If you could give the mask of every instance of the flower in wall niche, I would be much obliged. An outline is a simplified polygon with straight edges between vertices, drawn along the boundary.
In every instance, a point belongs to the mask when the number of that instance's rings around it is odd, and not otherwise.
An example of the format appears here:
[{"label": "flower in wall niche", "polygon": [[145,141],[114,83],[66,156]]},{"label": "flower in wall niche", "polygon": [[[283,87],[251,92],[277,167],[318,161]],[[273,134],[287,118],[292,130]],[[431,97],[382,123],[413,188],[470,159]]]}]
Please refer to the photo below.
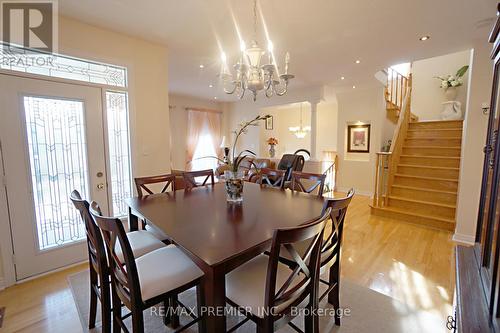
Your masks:
[{"label": "flower in wall niche", "polygon": [[272,137],[271,137],[267,139],[266,142],[269,145],[273,146],[278,144],[278,140],[276,138]]},{"label": "flower in wall niche", "polygon": [[462,77],[464,76],[467,71],[469,67],[468,65],[465,65],[458,70],[454,76],[450,74],[446,76],[436,76],[435,78],[441,80],[441,88],[446,89],[450,88],[451,87],[457,87],[462,85],[463,83]]}]

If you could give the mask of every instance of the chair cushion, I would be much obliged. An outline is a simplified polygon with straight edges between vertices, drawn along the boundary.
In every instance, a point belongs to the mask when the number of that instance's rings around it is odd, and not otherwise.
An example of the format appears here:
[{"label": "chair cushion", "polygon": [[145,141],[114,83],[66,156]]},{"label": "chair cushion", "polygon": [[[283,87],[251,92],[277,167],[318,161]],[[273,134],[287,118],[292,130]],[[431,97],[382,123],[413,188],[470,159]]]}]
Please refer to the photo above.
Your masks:
[{"label": "chair cushion", "polygon": [[[260,255],[232,271],[226,277],[226,295],[228,299],[240,306],[250,310],[255,315],[262,318],[264,314],[266,280],[268,267],[268,256],[264,255]],[[292,271],[284,264],[278,263],[276,283],[276,292],[280,289],[289,277]],[[279,312],[292,303],[296,299],[292,299],[274,308],[274,312]],[[299,283],[304,276],[298,275],[289,288],[290,289]]]},{"label": "chair cushion", "polygon": [[203,276],[203,272],[179,249],[174,245],[169,245],[146,254],[135,260],[141,289],[142,300],[146,301],[152,298],[177,288]]},{"label": "chair cushion", "polygon": [[161,241],[169,239],[167,238],[169,237],[160,230],[154,226],[150,225],[151,224],[146,224],[145,226],[145,230],[149,232],[156,238]]},{"label": "chair cushion", "polygon": [[[129,241],[135,259],[147,253],[165,246],[165,244],[155,237],[151,232],[144,230],[140,230],[127,233],[127,237]],[[120,261],[124,262],[123,254],[120,243],[117,240],[115,247],[115,252]]]}]

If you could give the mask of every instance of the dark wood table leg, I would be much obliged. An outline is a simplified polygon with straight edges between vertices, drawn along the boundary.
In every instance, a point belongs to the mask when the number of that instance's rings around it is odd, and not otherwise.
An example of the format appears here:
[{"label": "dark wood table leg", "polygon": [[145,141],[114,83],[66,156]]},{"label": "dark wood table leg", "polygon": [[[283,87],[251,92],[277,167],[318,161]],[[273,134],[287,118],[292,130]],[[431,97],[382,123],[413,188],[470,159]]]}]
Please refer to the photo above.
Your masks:
[{"label": "dark wood table leg", "polygon": [[134,214],[133,213],[131,208],[129,206],[129,231],[137,231],[138,229],[138,217]]},{"label": "dark wood table leg", "polygon": [[225,274],[216,268],[214,268],[208,272],[205,272],[205,276],[202,280],[202,290],[204,294],[204,320],[205,318],[204,332],[226,332],[225,299]]}]

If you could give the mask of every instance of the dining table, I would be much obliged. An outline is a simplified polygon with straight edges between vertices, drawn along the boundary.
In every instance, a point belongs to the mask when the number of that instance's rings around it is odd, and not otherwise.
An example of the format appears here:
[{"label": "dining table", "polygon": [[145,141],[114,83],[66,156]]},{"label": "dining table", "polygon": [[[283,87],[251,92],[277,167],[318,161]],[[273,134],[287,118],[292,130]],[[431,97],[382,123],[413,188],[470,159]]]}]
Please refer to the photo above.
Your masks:
[{"label": "dining table", "polygon": [[201,329],[205,332],[226,332],[225,308],[226,304],[225,287],[225,277],[227,273],[266,251],[270,247],[275,230],[279,228],[295,227],[320,217],[324,200],[316,196],[294,191],[263,187],[257,183],[244,183],[243,201],[238,203],[227,202],[225,187],[223,183],[164,193],[126,199],[125,201],[129,208],[129,227],[131,231],[138,229],[138,217],[146,219],[147,223],[167,235],[168,239],[182,250],[204,273],[201,284],[202,305],[207,309]]}]

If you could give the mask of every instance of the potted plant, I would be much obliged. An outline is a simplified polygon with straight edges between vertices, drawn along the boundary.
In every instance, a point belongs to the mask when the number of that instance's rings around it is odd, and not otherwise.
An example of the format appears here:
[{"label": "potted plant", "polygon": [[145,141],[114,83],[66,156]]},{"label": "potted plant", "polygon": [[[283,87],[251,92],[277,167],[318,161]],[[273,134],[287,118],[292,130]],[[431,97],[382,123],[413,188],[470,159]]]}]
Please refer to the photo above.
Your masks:
[{"label": "potted plant", "polygon": [[[242,134],[246,134],[248,132],[248,128],[252,126],[258,126],[260,121],[264,121],[272,116],[268,115],[260,116],[260,115],[251,120],[240,123],[237,130],[233,131],[235,138],[232,147],[232,154],[231,158],[226,160],[215,156],[208,156],[202,158],[215,158],[225,166],[224,175],[225,187],[227,194],[227,200],[230,202],[241,202],[243,199],[242,194],[243,190],[245,171],[239,170],[241,162],[247,157],[257,155],[253,152],[245,149],[237,155],[235,153],[238,140]],[[252,162],[249,163],[258,169],[256,165]]]},{"label": "potted plant", "polygon": [[274,158],[275,154],[275,147],[278,143],[278,140],[276,138],[272,137],[271,137],[267,139],[266,142],[269,146],[269,154],[271,158]]},{"label": "potted plant", "polygon": [[435,78],[441,80],[441,86],[445,91],[445,96],[448,101],[452,101],[456,99],[457,93],[456,88],[463,84],[462,76],[463,77],[467,71],[469,67],[467,64],[458,70],[454,76],[450,74],[446,76],[436,76]]}]

